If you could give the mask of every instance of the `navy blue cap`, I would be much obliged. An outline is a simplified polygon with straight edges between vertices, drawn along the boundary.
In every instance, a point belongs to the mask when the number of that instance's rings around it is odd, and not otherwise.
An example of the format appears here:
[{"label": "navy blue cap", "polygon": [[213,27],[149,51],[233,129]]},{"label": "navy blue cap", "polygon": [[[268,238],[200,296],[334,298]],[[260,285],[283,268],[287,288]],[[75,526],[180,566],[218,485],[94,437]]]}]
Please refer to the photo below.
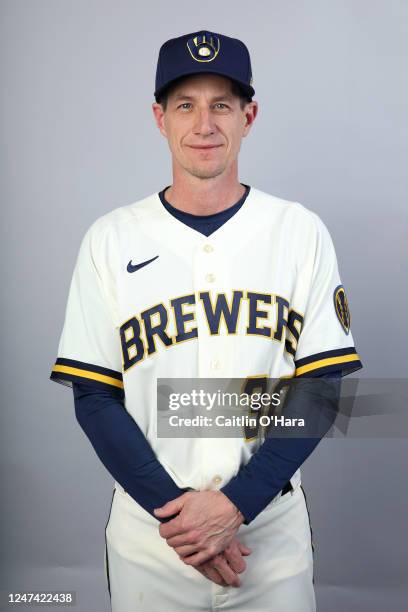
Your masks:
[{"label": "navy blue cap", "polygon": [[252,74],[250,57],[248,49],[241,40],[203,30],[168,40],[161,46],[158,60],[154,95],[157,101],[167,87],[179,77],[202,73],[212,73],[227,77],[238,83],[244,93],[251,97],[256,93],[252,85]]}]

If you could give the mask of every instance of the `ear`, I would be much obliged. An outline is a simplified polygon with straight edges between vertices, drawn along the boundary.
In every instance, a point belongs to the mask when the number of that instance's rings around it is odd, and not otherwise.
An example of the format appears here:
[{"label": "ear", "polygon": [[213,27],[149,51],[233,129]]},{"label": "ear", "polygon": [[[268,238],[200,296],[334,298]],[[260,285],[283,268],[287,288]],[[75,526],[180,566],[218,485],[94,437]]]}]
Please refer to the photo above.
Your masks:
[{"label": "ear", "polygon": [[243,132],[243,137],[247,136],[255,120],[258,113],[258,104],[255,100],[247,104],[244,109],[245,118],[245,122]]},{"label": "ear", "polygon": [[164,123],[164,111],[162,105],[157,103],[153,103],[152,108],[155,119],[156,124],[158,128],[164,137],[165,136],[167,139],[167,134]]}]

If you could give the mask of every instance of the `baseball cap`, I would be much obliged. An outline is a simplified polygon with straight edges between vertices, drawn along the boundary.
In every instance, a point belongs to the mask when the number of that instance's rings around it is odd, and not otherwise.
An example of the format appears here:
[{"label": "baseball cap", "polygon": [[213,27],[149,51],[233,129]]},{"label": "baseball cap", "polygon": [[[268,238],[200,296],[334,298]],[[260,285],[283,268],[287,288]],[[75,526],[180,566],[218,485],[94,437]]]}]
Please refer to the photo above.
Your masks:
[{"label": "baseball cap", "polygon": [[252,72],[249,51],[243,42],[238,39],[204,30],[199,31],[168,40],[160,48],[157,66],[154,96],[157,101],[166,88],[174,81],[183,76],[204,73],[216,74],[230,78],[238,84],[246,95],[252,97],[255,93],[252,83]]}]

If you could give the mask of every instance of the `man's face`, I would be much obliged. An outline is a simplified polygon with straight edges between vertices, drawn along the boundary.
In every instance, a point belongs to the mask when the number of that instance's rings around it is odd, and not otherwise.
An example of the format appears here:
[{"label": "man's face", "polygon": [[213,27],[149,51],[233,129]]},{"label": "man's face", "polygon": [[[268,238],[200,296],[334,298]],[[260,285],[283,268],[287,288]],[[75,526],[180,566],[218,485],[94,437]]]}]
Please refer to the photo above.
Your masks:
[{"label": "man's face", "polygon": [[181,170],[196,177],[204,179],[213,178],[225,172],[236,162],[242,139],[248,133],[257,113],[257,102],[248,103],[242,110],[239,98],[231,92],[231,80],[221,76],[209,74],[188,76],[170,90],[165,112],[160,104],[153,104],[153,109],[158,127],[167,140],[173,157],[173,165],[178,166],[177,170]]}]

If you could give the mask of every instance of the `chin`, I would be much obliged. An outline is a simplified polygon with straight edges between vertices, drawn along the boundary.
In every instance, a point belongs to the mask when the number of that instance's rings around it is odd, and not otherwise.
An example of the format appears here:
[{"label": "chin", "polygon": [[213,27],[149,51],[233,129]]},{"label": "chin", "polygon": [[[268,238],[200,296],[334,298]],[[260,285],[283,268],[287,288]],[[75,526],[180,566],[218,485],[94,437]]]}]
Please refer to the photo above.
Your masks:
[{"label": "chin", "polygon": [[198,178],[207,179],[215,178],[221,174],[225,171],[225,166],[221,167],[213,168],[198,167],[188,168],[189,173]]}]

